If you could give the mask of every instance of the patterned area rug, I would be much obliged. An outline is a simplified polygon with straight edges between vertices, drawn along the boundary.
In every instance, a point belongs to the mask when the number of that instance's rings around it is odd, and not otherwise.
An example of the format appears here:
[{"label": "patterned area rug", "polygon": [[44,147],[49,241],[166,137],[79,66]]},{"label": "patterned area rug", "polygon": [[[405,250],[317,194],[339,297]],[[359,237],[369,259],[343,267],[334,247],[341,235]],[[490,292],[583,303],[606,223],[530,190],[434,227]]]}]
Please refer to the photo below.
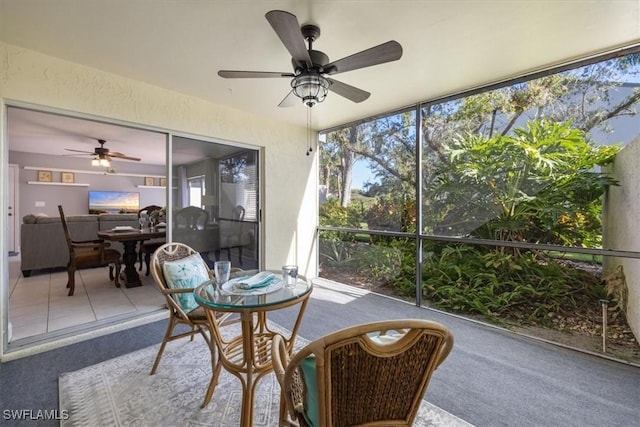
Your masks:
[{"label": "patterned area rug", "polygon": [[[73,372],[62,374],[59,379],[60,410],[68,410],[69,418],[61,421],[61,427],[82,426],[92,427],[103,426],[198,426],[235,427],[240,423],[241,389],[238,378],[222,370],[212,400],[206,408],[200,409],[210,378],[211,370],[209,349],[202,338],[198,337],[192,343],[186,339],[174,341],[168,344],[156,374],[151,377],[149,373],[159,346],[153,346]],[[273,374],[269,374],[258,383],[258,389],[255,397],[254,426],[278,426],[279,386]],[[414,427],[438,426],[466,427],[471,425],[428,402],[423,401]],[[231,334],[239,333],[235,325],[224,329]],[[297,338],[296,348],[306,344],[305,340]],[[283,329],[273,325],[275,329]]]}]

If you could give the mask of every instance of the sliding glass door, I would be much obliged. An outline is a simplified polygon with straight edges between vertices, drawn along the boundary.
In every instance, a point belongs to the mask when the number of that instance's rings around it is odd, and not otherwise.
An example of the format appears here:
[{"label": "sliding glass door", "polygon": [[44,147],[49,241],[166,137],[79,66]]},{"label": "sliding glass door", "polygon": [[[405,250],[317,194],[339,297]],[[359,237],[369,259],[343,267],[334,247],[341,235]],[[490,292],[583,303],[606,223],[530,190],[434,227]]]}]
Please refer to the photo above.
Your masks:
[{"label": "sliding glass door", "polygon": [[[172,205],[171,211],[172,225],[171,241],[185,243],[200,253],[211,266],[217,259],[230,260],[233,266],[245,269],[258,268],[259,205],[258,150],[187,138],[174,136],[172,146]],[[199,153],[198,159],[194,161],[192,156],[187,156],[195,151]]]}]

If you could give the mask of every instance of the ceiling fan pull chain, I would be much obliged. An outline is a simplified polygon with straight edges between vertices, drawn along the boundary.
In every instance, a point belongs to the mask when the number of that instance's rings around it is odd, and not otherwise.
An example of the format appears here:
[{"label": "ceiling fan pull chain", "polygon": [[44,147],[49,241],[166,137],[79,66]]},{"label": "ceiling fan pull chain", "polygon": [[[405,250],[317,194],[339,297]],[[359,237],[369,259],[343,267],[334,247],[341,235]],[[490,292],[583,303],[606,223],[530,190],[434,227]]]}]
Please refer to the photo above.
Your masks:
[{"label": "ceiling fan pull chain", "polygon": [[311,114],[312,108],[310,107],[308,108],[307,109],[307,141],[308,149],[306,155],[309,156],[312,151],[311,140],[312,140],[311,121]]}]

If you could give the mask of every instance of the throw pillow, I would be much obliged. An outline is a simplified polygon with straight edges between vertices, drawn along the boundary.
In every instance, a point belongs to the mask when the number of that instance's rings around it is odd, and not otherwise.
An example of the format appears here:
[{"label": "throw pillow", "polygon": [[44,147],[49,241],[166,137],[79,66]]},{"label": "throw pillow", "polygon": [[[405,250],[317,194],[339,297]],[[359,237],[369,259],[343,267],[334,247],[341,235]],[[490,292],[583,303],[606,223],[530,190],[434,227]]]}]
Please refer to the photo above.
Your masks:
[{"label": "throw pillow", "polygon": [[[194,254],[179,260],[165,262],[162,267],[166,283],[168,287],[173,289],[188,288],[195,288],[205,281],[209,279],[207,268],[200,254]],[[192,311],[198,307],[197,303],[192,292],[175,294],[177,301],[183,310],[187,313]]]}]

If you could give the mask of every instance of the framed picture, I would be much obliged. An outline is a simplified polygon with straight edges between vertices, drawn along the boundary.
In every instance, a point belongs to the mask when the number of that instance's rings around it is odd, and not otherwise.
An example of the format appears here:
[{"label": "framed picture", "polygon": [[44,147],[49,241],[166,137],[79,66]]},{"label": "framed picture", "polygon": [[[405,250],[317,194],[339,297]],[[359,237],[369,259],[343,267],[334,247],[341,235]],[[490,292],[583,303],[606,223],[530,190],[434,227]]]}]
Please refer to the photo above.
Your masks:
[{"label": "framed picture", "polygon": [[162,186],[166,187],[166,178],[160,178],[159,181],[160,182],[160,186]]},{"label": "framed picture", "polygon": [[147,186],[153,186],[155,185],[153,177],[145,177],[144,181],[144,185]]},{"label": "framed picture", "polygon": [[70,172],[61,172],[61,182],[64,183],[73,183],[74,181],[74,173]]},{"label": "framed picture", "polygon": [[43,170],[39,170],[37,176],[39,182],[52,182],[52,172],[50,171]]}]

